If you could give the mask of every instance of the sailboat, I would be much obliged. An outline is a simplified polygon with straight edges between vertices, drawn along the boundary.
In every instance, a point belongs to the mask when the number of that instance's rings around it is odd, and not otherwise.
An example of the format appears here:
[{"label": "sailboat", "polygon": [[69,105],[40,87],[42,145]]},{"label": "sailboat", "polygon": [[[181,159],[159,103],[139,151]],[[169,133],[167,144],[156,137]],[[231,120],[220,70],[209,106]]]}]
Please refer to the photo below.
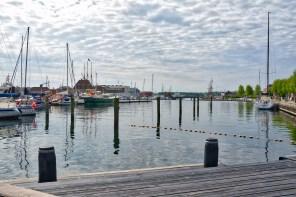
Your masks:
[{"label": "sailboat", "polygon": [[[67,90],[62,92],[57,93],[56,98],[52,99],[51,104],[51,105],[56,106],[69,106],[71,103],[71,98],[69,92],[68,78],[69,76],[69,55],[70,57],[69,49],[69,45],[70,44],[66,43],[67,62]],[[72,72],[73,70],[73,61],[72,63]],[[72,73],[73,75],[73,72]]]},{"label": "sailboat", "polygon": [[262,110],[273,110],[275,108],[275,104],[274,104],[269,96],[269,16],[270,12],[268,12],[268,28],[267,35],[268,33],[267,40],[267,79],[266,88],[267,96],[259,98],[261,99],[259,100],[256,101],[256,105],[257,109]]},{"label": "sailboat", "polygon": [[[27,37],[26,44],[26,50],[25,69],[25,75],[24,88],[22,94],[22,96],[18,99],[16,101],[17,107],[21,114],[21,116],[35,116],[36,114],[35,107],[34,107],[36,103],[35,102],[32,96],[26,94],[28,93],[27,86],[26,81],[27,83],[27,73],[28,59],[29,41],[29,33],[30,27],[28,27],[27,30],[26,39]],[[22,42],[22,46],[21,50],[20,55],[22,58],[23,46],[23,39]]]}]

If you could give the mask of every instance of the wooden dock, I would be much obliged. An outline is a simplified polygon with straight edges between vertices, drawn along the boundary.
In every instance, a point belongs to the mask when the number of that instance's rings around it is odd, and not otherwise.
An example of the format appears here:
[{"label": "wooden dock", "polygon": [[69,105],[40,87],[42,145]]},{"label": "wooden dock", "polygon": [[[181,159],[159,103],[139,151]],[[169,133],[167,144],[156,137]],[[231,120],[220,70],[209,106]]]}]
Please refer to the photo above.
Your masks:
[{"label": "wooden dock", "polygon": [[[176,167],[160,168],[100,173],[87,174],[69,177],[59,178],[58,182],[38,183],[32,179],[19,181],[10,182],[11,187],[15,187],[14,192],[21,188],[23,192],[25,187],[30,193],[39,192],[35,195],[40,197],[40,192],[44,193],[44,196],[54,195],[59,196],[151,196],[296,196],[296,159],[292,157],[288,159],[269,163],[262,163],[242,165],[226,166],[211,168],[204,168],[199,165],[180,166]],[[4,194],[0,189],[0,196]]]}]

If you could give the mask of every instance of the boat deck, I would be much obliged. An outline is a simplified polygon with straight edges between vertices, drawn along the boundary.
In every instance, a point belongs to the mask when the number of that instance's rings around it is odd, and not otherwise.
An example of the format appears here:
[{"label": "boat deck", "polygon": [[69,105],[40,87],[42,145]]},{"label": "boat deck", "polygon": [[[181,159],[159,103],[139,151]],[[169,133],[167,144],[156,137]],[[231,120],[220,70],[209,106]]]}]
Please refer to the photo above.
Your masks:
[{"label": "boat deck", "polygon": [[245,165],[224,166],[213,168],[204,168],[199,165],[163,168],[123,171],[119,172],[99,173],[90,174],[61,178],[57,182],[43,183],[38,183],[35,181],[17,181],[10,183],[14,185],[58,196],[296,196],[296,159],[292,157],[286,160],[277,161],[266,164],[266,163],[249,164]]}]

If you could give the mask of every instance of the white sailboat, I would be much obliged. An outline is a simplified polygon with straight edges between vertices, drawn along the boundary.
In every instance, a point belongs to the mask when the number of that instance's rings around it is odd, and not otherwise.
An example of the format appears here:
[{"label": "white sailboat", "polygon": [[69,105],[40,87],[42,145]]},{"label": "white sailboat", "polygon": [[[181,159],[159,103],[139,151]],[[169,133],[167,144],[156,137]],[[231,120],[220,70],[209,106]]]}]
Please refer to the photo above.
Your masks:
[{"label": "white sailboat", "polygon": [[262,110],[273,110],[275,107],[275,105],[269,96],[269,16],[270,12],[268,12],[268,30],[267,35],[268,33],[267,42],[267,76],[266,89],[267,95],[263,97],[261,96],[260,100],[258,100],[256,101],[256,105],[257,109]]},{"label": "white sailboat", "polygon": [[15,103],[8,98],[2,98],[0,101],[0,119],[18,119],[21,114],[19,110],[17,108]]}]

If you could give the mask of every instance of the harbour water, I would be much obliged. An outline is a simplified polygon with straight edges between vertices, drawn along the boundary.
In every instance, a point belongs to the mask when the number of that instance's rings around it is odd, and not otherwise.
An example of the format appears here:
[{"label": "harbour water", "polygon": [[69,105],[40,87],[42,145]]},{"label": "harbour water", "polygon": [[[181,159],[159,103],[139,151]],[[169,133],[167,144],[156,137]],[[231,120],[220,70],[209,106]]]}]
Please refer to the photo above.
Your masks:
[{"label": "harbour water", "polygon": [[114,132],[113,107],[89,108],[80,105],[75,108],[75,122],[71,125],[70,107],[51,107],[48,128],[46,128],[45,111],[38,112],[35,118],[26,117],[19,121],[0,121],[0,179],[8,179],[38,176],[38,147],[55,146],[58,176],[63,176],[82,173],[156,167],[187,164],[203,163],[204,140],[211,136],[219,139],[219,163],[227,165],[242,163],[267,162],[277,160],[279,156],[296,154],[296,126],[294,119],[280,112],[257,111],[252,103],[232,102],[221,101],[213,103],[212,109],[207,101],[201,101],[199,107],[199,113],[193,116],[193,103],[189,100],[184,100],[181,122],[179,122],[179,101],[161,101],[161,109],[160,130],[151,127],[156,125],[156,102],[144,103],[120,104],[119,130]]}]

